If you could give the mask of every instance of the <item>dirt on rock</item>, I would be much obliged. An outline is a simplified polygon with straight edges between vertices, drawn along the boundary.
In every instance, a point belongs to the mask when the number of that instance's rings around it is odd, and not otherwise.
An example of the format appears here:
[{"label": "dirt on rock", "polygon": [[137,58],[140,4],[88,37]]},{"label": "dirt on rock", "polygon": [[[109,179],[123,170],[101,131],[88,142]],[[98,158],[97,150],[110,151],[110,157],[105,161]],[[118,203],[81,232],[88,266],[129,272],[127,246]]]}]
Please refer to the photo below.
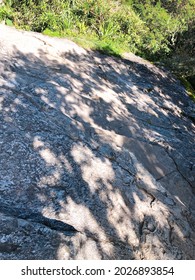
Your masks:
[{"label": "dirt on rock", "polygon": [[123,59],[111,57],[95,52],[85,50],[69,40],[48,37],[37,33],[21,31],[0,24],[0,254],[0,259],[111,259],[195,259],[195,126],[194,121],[195,107],[180,82],[165,69],[159,68],[132,54],[127,54]]}]

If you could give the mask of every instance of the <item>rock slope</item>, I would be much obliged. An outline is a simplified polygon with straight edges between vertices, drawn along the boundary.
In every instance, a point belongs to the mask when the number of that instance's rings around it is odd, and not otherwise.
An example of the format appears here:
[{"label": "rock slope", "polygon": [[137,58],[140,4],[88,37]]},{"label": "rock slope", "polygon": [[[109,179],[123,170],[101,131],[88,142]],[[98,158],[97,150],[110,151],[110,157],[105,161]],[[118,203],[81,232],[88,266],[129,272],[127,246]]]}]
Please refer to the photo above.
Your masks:
[{"label": "rock slope", "polygon": [[123,60],[83,49],[72,42],[65,39],[50,38],[36,33],[20,31],[0,24],[0,254],[0,259],[147,259],[195,259],[195,143],[194,106],[180,83],[165,69],[160,69],[139,57],[129,54]]}]

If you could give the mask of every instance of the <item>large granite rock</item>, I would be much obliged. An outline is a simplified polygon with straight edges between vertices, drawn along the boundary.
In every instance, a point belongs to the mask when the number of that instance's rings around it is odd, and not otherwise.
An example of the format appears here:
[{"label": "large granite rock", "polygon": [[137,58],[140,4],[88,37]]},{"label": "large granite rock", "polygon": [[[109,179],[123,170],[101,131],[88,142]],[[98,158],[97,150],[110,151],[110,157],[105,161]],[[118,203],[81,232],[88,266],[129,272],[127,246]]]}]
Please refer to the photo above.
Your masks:
[{"label": "large granite rock", "polygon": [[191,117],[194,113],[194,106],[182,85],[165,69],[160,69],[138,57],[128,53],[124,59],[120,59],[85,50],[68,40],[47,37],[40,34],[20,31],[0,25],[0,252],[0,259],[195,259],[195,126]]}]

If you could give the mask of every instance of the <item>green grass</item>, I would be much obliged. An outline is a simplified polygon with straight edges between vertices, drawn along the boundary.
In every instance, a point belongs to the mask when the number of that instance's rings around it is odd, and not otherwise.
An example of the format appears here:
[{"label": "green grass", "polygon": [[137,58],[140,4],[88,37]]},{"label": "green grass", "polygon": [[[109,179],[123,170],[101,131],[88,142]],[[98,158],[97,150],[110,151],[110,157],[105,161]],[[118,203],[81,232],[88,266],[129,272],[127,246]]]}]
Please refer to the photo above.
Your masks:
[{"label": "green grass", "polygon": [[[4,5],[0,5],[0,21],[2,20],[8,25],[13,25],[18,28],[42,33],[49,36],[68,38],[86,49],[98,50],[103,53],[120,57],[125,52],[131,52],[151,61],[163,61],[169,66],[172,72],[185,77],[193,75],[195,70],[194,51],[195,37],[194,33],[195,15],[194,11],[195,7],[195,0],[182,0],[183,5],[176,5],[176,0],[163,1],[159,0],[155,1],[151,0],[138,1],[138,0],[70,0],[41,0],[37,1],[31,0],[6,0]],[[189,94],[194,97],[194,92],[188,87]],[[187,59],[184,57],[185,52]]]},{"label": "green grass", "polygon": [[[113,55],[120,55],[124,52],[132,52],[150,59],[155,57],[160,58],[172,52],[178,34],[181,35],[181,32],[188,30],[188,23],[192,23],[195,18],[192,11],[195,6],[195,0],[191,0],[186,0],[182,9],[173,14],[172,10],[168,9],[163,1],[157,1],[149,0],[145,1],[129,0],[123,0],[119,1],[111,0],[78,0],[74,1],[68,0],[41,0],[37,1],[31,0],[10,0],[6,0],[7,4],[0,7],[0,19],[7,20],[8,25],[14,24],[17,27],[39,32],[43,32],[47,35],[61,37],[66,36],[70,37],[75,41],[85,47],[95,49]],[[186,4],[191,3],[191,8]]]},{"label": "green grass", "polygon": [[6,19],[5,22],[6,25],[9,26],[14,26],[13,21],[10,19]]},{"label": "green grass", "polygon": [[121,47],[121,46],[119,42],[113,42],[111,39],[110,41],[106,40],[102,40],[96,37],[95,35],[91,34],[86,35],[77,33],[70,30],[64,31],[58,32],[60,31],[52,31],[48,29],[47,29],[42,32],[42,33],[49,36],[54,37],[65,38],[69,39],[73,41],[82,47],[89,50],[93,50],[118,57],[121,57],[124,52],[129,50],[127,49],[129,48]]},{"label": "green grass", "polygon": [[52,37],[64,38],[62,37],[64,37],[64,33],[63,35],[61,31],[52,31],[48,29],[45,29],[42,33],[45,35]]}]

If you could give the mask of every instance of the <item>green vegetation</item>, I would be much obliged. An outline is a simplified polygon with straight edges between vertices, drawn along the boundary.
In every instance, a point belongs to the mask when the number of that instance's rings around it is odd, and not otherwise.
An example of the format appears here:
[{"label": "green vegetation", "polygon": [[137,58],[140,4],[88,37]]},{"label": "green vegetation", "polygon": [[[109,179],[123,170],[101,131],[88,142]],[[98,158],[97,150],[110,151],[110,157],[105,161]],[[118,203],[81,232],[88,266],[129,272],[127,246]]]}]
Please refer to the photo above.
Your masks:
[{"label": "green vegetation", "polygon": [[14,24],[18,28],[40,32],[51,36],[66,37],[70,38],[86,48],[97,49],[110,54],[116,55],[120,55],[124,52],[132,52],[153,61],[159,60],[164,62],[171,67],[174,72],[185,77],[195,74],[195,60],[194,56],[195,50],[195,0],[144,0],[142,1],[134,0],[51,0],[5,0],[3,5],[0,6],[0,20],[4,20],[6,24],[10,25]]},{"label": "green vegetation", "polygon": [[13,12],[10,6],[11,5],[6,4],[6,5],[1,4],[0,9],[0,21],[6,21],[4,22],[9,21],[11,21],[12,23],[13,17]]}]

